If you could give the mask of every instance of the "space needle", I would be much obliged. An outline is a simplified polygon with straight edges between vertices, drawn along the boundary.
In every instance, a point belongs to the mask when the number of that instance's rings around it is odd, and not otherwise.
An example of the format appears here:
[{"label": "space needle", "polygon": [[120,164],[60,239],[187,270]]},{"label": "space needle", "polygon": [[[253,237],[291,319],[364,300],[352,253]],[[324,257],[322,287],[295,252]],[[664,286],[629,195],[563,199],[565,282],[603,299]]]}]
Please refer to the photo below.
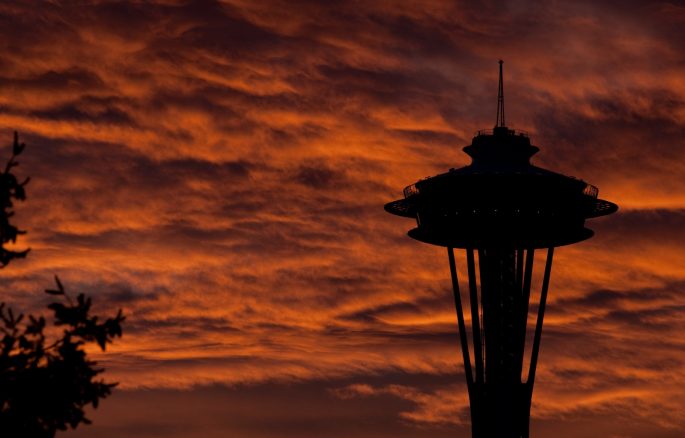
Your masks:
[{"label": "space needle", "polygon": [[[530,410],[553,258],[555,247],[577,243],[593,236],[593,231],[585,227],[585,220],[617,212],[617,204],[598,198],[598,188],[584,181],[532,165],[531,157],[539,151],[526,133],[508,128],[505,121],[502,67],[503,62],[499,60],[499,86],[496,124],[492,130],[479,130],[464,151],[472,160],[471,164],[417,182],[404,188],[404,198],[385,204],[385,210],[391,214],[414,219],[417,226],[408,232],[409,236],[422,242],[447,248],[460,340],[469,398],[473,438],[529,438]],[[470,329],[466,326],[455,259],[455,249],[464,250],[468,277],[468,299],[470,303]],[[530,303],[535,251],[546,253],[539,302]],[[526,348],[529,313],[533,313],[534,325],[531,345]],[[529,309],[538,309],[536,315]]]}]

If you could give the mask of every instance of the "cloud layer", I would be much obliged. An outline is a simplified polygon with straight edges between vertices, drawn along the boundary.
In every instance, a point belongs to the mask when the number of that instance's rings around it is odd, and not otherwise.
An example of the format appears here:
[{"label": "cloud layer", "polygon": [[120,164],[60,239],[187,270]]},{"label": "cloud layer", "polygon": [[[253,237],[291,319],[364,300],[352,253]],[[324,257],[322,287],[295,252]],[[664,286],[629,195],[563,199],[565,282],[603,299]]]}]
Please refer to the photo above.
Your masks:
[{"label": "cloud layer", "polygon": [[[4,299],[31,311],[45,304],[36,295],[58,273],[69,289],[92,293],[103,310],[122,306],[128,316],[125,337],[102,358],[110,377],[121,382],[123,405],[152,391],[190,391],[169,400],[212,399],[205,385],[265,385],[271,395],[290,385],[318,388],[320,396],[361,416],[366,403],[388,403],[387,418],[395,418],[394,436],[423,436],[424,427],[466,430],[465,393],[444,250],[415,243],[403,234],[412,224],[386,214],[381,207],[414,180],[469,163],[460,148],[470,143],[474,131],[494,124],[497,60],[504,58],[508,125],[527,130],[541,150],[534,163],[596,183],[602,196],[621,205],[619,214],[592,223],[598,235],[590,241],[557,251],[533,410],[541,430],[567,430],[582,419],[573,436],[591,436],[586,424],[627,424],[597,435],[671,437],[685,430],[683,349],[685,268],[685,78],[685,8],[674,2],[340,2],[240,1],[184,3],[170,0],[154,2],[13,3],[0,5],[0,31],[4,42],[0,78],[0,131],[8,145],[15,129],[29,145],[19,171],[32,176],[27,203],[18,207],[17,221],[30,231],[23,243],[32,247],[31,257],[4,270]],[[309,420],[273,432],[241,429],[241,436],[310,436]],[[147,437],[121,406],[108,415],[106,402],[96,424],[118,418]],[[260,412],[260,397],[251,398],[253,412]],[[442,383],[425,383],[429,375]]]}]

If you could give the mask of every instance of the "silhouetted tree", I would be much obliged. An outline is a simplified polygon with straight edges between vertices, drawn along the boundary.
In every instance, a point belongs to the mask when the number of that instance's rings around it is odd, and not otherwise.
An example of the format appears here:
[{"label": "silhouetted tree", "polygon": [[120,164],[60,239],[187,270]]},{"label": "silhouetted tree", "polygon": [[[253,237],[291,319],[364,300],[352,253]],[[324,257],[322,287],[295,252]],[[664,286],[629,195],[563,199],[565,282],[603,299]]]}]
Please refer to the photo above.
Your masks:
[{"label": "silhouetted tree", "polygon": [[[53,437],[57,431],[76,428],[80,423],[91,423],[84,415],[84,407],[90,404],[97,409],[99,399],[108,396],[116,383],[107,383],[95,378],[104,370],[96,367],[96,361],[89,360],[83,348],[86,343],[96,343],[102,350],[117,337],[121,336],[121,324],[125,318],[120,309],[116,317],[104,319],[91,314],[91,299],[80,293],[74,300],[65,291],[58,277],[55,277],[56,288],[44,291],[56,298],[48,307],[54,314],[54,325],[64,329],[53,339],[46,335],[46,319],[42,316],[16,314],[4,303],[0,304],[0,420],[0,437]],[[18,164],[16,158],[23,152],[25,145],[19,142],[15,132],[12,155],[4,171],[0,176],[0,201],[2,208],[0,215],[0,268],[7,266],[12,260],[25,257],[29,250],[19,251],[8,250],[4,245],[16,242],[17,236],[24,233],[11,223],[13,202],[25,200],[25,186],[29,179],[19,183],[12,171]]]},{"label": "silhouetted tree", "polygon": [[25,250],[19,252],[6,249],[5,245],[10,242],[15,243],[18,235],[26,233],[10,223],[10,218],[15,214],[12,210],[14,200],[25,201],[25,188],[31,178],[27,178],[20,184],[11,170],[19,164],[15,159],[25,150],[25,144],[18,141],[18,135],[15,131],[11,157],[4,171],[0,176],[0,204],[2,208],[0,215],[0,268],[5,267],[12,259],[25,257],[29,250]]}]

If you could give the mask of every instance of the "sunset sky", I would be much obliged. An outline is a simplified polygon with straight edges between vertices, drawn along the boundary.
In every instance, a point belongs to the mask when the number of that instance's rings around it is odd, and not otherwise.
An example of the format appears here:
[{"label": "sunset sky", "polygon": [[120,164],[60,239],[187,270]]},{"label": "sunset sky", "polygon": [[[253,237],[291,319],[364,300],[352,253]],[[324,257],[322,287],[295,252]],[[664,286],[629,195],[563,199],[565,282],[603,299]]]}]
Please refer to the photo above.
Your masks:
[{"label": "sunset sky", "polygon": [[[419,179],[470,163],[462,148],[470,143],[475,131],[495,124],[498,58],[504,59],[507,125],[527,131],[540,150],[533,163],[598,185],[601,197],[619,204],[619,213],[590,222],[595,238],[556,251],[532,409],[532,437],[672,438],[685,436],[685,5],[682,1],[395,1],[387,0],[341,1],[243,0],[188,2],[163,0],[125,3],[110,1],[29,1],[0,3],[0,154],[8,158],[14,129],[28,145],[16,173],[31,176],[27,201],[17,206],[16,223],[30,231],[19,244],[33,248],[28,258],[3,269],[1,300],[27,312],[40,312],[50,298],[41,293],[57,273],[69,291],[90,293],[103,314],[125,309],[124,335],[104,354],[95,353],[108,378],[121,386],[90,415],[95,423],[58,437],[348,438],[469,438],[467,398],[445,250],[406,237],[413,222],[384,213],[382,204],[401,197],[403,187]],[[464,278],[463,255],[456,260]]]}]

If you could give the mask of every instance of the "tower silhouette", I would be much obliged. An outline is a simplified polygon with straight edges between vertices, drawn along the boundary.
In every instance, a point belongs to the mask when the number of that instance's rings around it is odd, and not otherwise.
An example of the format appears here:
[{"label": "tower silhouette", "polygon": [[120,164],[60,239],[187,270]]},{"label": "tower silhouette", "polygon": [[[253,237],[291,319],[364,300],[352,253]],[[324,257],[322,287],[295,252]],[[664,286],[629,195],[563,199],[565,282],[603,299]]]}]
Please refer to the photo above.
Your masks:
[{"label": "tower silhouette", "polygon": [[[462,148],[473,160],[470,165],[419,181],[404,189],[404,198],[384,205],[387,212],[416,220],[417,226],[408,232],[409,236],[422,242],[447,248],[470,405],[473,438],[528,438],[530,410],[554,250],[558,246],[576,243],[591,237],[594,232],[584,227],[586,219],[611,214],[619,209],[616,204],[597,198],[599,189],[581,180],[531,165],[530,158],[540,150],[532,145],[527,133],[505,127],[502,63],[500,59],[497,119],[494,129],[478,131],[469,146]],[[522,376],[530,304],[534,254],[538,249],[546,249],[546,258],[526,381]],[[470,360],[469,335],[464,318],[454,253],[455,248],[464,249],[466,253],[471,320],[470,330],[474,363]]]}]

